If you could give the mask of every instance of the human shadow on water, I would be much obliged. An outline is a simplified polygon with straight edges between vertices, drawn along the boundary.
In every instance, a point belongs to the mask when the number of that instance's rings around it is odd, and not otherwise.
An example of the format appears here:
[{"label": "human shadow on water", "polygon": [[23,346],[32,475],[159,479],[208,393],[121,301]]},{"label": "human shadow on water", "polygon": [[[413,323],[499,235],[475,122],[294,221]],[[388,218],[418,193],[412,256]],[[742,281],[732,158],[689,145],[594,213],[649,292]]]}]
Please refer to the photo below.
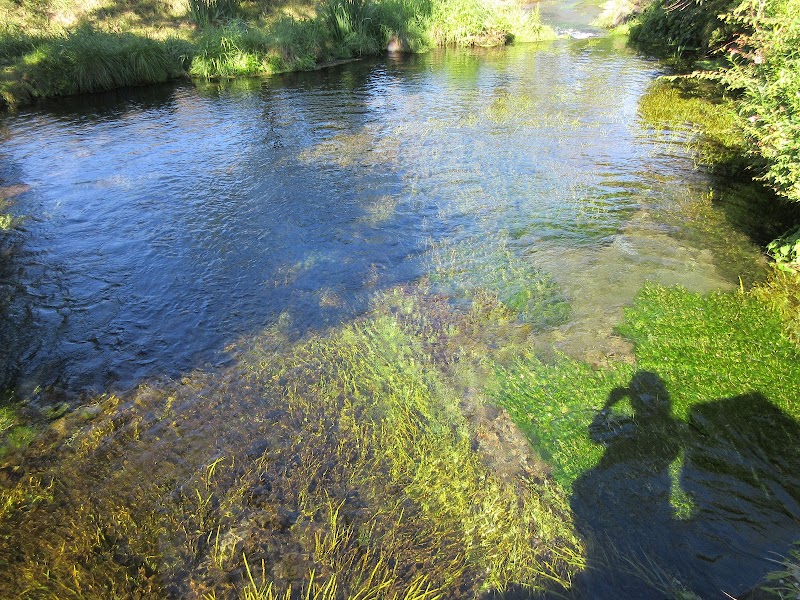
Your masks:
[{"label": "human shadow on water", "polygon": [[[782,552],[800,537],[800,427],[759,393],[754,393],[697,405],[691,411],[687,424],[672,418],[671,398],[662,380],[653,372],[637,371],[628,387],[614,389],[588,429],[592,440],[606,447],[600,462],[574,482],[571,503],[577,528],[587,543],[587,568],[575,583],[574,596],[584,598],[680,598],[685,590],[701,598],[735,597],[753,587],[774,565],[767,560],[771,552]],[[628,415],[612,409],[626,397],[631,404]]]}]

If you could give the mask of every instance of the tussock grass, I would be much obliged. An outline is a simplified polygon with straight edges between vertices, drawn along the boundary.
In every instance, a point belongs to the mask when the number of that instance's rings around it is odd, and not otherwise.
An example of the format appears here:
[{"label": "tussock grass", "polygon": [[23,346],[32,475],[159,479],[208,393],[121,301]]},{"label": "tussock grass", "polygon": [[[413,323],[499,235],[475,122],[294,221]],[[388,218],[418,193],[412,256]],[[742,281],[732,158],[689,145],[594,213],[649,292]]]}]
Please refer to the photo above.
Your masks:
[{"label": "tussock grass", "polygon": [[188,59],[188,46],[176,40],[160,41],[131,34],[118,34],[103,32],[86,25],[70,34],[38,39],[31,38],[3,47],[4,56],[8,57],[22,51],[15,66],[6,70],[0,78],[0,93],[6,104],[12,106],[40,97],[96,92],[125,87],[165,81],[184,74],[183,65]]},{"label": "tussock grass", "polygon": [[7,17],[0,29],[0,100],[7,107],[28,103],[37,98],[82,93],[156,82],[189,74],[203,79],[259,75],[312,68],[328,61],[381,53],[392,38],[406,51],[423,51],[435,45],[497,45],[513,39],[530,40],[551,36],[553,32],[541,26],[537,15],[501,5],[485,4],[476,0],[328,0],[292,11],[290,6],[253,2],[240,4],[235,0],[192,0],[182,7],[141,0],[125,7],[100,2],[84,4],[68,0],[58,7],[60,17],[52,19],[54,8],[47,0],[25,0],[20,8],[5,1],[0,6],[0,16]]},{"label": "tussock grass", "polygon": [[235,18],[240,11],[238,0],[188,0],[188,8],[191,19],[194,23],[200,27],[207,27],[215,23]]}]

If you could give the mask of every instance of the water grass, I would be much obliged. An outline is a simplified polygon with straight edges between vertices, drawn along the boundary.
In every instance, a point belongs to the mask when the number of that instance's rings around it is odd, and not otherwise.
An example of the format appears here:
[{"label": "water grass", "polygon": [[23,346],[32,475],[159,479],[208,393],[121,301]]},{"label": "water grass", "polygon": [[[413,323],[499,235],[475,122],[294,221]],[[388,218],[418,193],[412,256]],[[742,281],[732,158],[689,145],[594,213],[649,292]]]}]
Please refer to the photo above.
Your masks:
[{"label": "water grass", "polygon": [[[475,445],[475,432],[461,411],[461,393],[438,356],[450,356],[478,315],[452,311],[422,289],[417,296],[398,289],[382,298],[370,318],[292,343],[278,326],[239,346],[240,359],[231,370],[219,375],[197,373],[172,384],[142,387],[129,398],[98,398],[95,419],[83,426],[70,412],[40,436],[13,486],[0,481],[5,512],[0,539],[0,587],[10,593],[88,597],[172,594],[243,598],[336,597],[430,599],[519,588],[564,591],[582,566],[582,545],[573,531],[564,492],[542,473],[535,479],[495,474]],[[426,297],[439,309],[435,320],[421,303]],[[506,317],[494,320],[499,328],[511,323]]]},{"label": "water grass", "polygon": [[780,556],[769,557],[769,560],[779,566],[765,577],[765,581],[757,588],[762,592],[770,595],[781,600],[789,600],[800,596],[800,544],[797,544],[794,548],[790,549],[786,556]]},{"label": "water grass", "polygon": [[[685,422],[694,406],[708,402],[753,393],[760,393],[787,415],[800,420],[800,407],[794,394],[800,383],[799,348],[785,335],[796,328],[797,311],[787,307],[788,314],[783,318],[760,299],[764,293],[761,287],[750,293],[730,293],[694,294],[683,289],[647,284],[638,295],[618,331],[635,342],[636,369],[658,373],[671,397],[671,415]],[[606,369],[596,369],[562,355],[549,364],[530,354],[500,369],[495,398],[530,436],[534,444],[552,463],[556,479],[568,488],[576,478],[596,464],[604,448],[590,439],[590,426],[614,388],[624,388],[634,375],[634,365],[612,364]],[[617,407],[612,420],[604,424],[611,429],[621,425],[630,414]]]},{"label": "water grass", "polygon": [[510,246],[502,235],[495,238],[468,239],[457,242],[441,242],[432,246],[430,256],[433,269],[432,281],[454,298],[462,298],[470,301],[477,295],[492,293],[502,305],[517,315],[519,321],[543,329],[565,323],[569,318],[571,311],[569,302],[550,275],[536,268],[528,258],[519,255],[521,251]]}]

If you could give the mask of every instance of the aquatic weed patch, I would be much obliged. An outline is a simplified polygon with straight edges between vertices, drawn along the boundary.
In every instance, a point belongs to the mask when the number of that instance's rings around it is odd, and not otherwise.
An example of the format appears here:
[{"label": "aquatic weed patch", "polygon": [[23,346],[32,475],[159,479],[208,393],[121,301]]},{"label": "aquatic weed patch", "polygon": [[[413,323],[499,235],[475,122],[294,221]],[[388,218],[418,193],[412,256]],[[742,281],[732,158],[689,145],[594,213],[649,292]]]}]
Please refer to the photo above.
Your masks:
[{"label": "aquatic weed patch", "polygon": [[588,542],[587,569],[578,585],[583,593],[610,577],[626,577],[646,595],[656,590],[670,598],[710,594],[706,577],[698,578],[687,564],[706,565],[702,553],[687,555],[688,564],[675,559],[672,538],[686,540],[687,548],[714,548],[723,556],[732,540],[748,536],[747,555],[733,555],[715,568],[734,590],[753,588],[766,569],[751,559],[753,555],[765,556],[796,540],[796,503],[800,495],[798,443],[800,439],[800,404],[795,392],[800,388],[800,348],[786,337],[784,319],[754,292],[698,294],[648,283],[639,293],[618,330],[635,342],[636,365],[613,364],[597,369],[560,355],[547,364],[531,353],[498,370],[494,398],[528,434],[534,446],[551,462],[554,477],[569,491],[575,526]]},{"label": "aquatic weed patch", "polygon": [[787,414],[800,419],[800,406],[796,393],[800,386],[800,350],[783,335],[783,325],[780,316],[751,293],[714,293],[703,296],[682,289],[645,285],[631,308],[627,310],[625,323],[620,327],[620,332],[634,340],[638,367],[656,372],[665,380],[672,396],[676,416],[686,417],[692,405],[721,398],[756,392],[761,393]]},{"label": "aquatic weed patch", "polygon": [[568,490],[576,478],[596,464],[602,454],[602,447],[592,441],[589,436],[589,427],[596,413],[602,409],[611,390],[627,383],[633,373],[633,367],[624,364],[614,369],[594,369],[588,365],[561,355],[551,364],[544,363],[532,353],[517,360],[510,367],[498,369],[496,389],[491,393],[497,402],[507,410],[518,426],[530,436],[534,446],[552,466],[555,479]]},{"label": "aquatic weed patch", "polygon": [[519,256],[519,251],[503,241],[488,240],[484,238],[452,243],[440,243],[433,245],[431,261],[434,267],[432,281],[455,297],[470,299],[485,293],[494,295],[503,306],[517,315],[520,322],[530,324],[539,329],[560,325],[568,321],[571,311],[570,304],[551,275],[538,269],[524,256]]},{"label": "aquatic weed patch", "polygon": [[[271,330],[249,344],[238,366],[218,377],[198,373],[166,386],[142,388],[128,399],[106,398],[101,413],[86,427],[61,426],[51,429],[29,454],[30,461],[17,477],[17,488],[3,483],[9,506],[0,537],[3,589],[73,597],[158,596],[165,594],[234,595],[251,598],[285,597],[286,589],[329,597],[412,598],[461,597],[514,585],[532,589],[565,588],[582,563],[580,544],[572,530],[564,495],[552,481],[498,478],[473,449],[473,436],[459,406],[459,399],[421,342],[389,315],[377,313],[371,319],[291,344],[279,330]],[[52,491],[29,505],[23,500],[44,487]]]},{"label": "aquatic weed patch", "polygon": [[[667,288],[654,284],[646,284],[626,313],[625,321],[618,330],[635,343],[636,369],[658,374],[671,398],[673,416],[686,421],[693,407],[720,399],[756,393],[761,394],[787,415],[800,419],[800,403],[795,393],[800,387],[800,350],[785,336],[782,318],[752,293],[727,293],[695,294],[681,288]],[[498,372],[498,386],[494,392],[495,398],[530,435],[535,446],[553,461],[554,474],[565,487],[598,459],[603,449],[589,440],[589,427],[613,389],[625,386],[634,374],[632,366],[621,364],[597,370],[561,355],[550,365],[530,354]]]},{"label": "aquatic weed patch", "polygon": [[746,152],[746,143],[741,131],[737,128],[736,107],[732,100],[722,95],[720,90],[693,80],[657,80],[642,97],[639,107],[639,116],[647,124],[660,129],[668,127],[684,134],[682,143],[701,165],[710,166],[730,175],[744,168],[744,156]]}]

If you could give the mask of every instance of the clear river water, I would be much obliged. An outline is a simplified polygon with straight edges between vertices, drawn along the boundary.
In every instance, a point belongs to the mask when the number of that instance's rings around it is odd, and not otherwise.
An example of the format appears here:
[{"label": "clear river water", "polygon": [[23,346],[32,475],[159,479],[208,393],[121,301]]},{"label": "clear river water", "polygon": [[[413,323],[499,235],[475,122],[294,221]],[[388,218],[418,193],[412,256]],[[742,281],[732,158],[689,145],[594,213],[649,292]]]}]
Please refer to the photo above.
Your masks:
[{"label": "clear river water", "polygon": [[[749,192],[741,183],[716,180],[695,164],[688,144],[696,133],[686,124],[648,122],[640,107],[662,68],[611,38],[588,37],[494,50],[442,50],[423,55],[359,61],[315,72],[219,84],[177,84],[53,102],[0,117],[0,186],[18,186],[12,210],[26,218],[0,249],[2,308],[0,379],[8,397],[74,404],[96,393],[127,391],[148,380],[223,367],[235,358],[237,341],[280,322],[296,338],[356,318],[381,290],[429,276],[457,303],[487,281],[507,299],[519,293],[513,272],[546,281],[569,308],[568,316],[524,315],[540,332],[537,343],[595,364],[630,356],[631,348],[612,332],[645,280],[699,291],[730,290],[759,279],[764,267],[757,244],[773,232],[752,229],[743,198]],[[797,523],[794,499],[775,524]],[[728,535],[728,525],[719,525],[718,535]]]},{"label": "clear river water", "polygon": [[[15,212],[26,216],[23,233],[10,243],[6,294],[14,297],[8,312],[6,376],[24,394],[43,388],[74,392],[128,389],[150,376],[178,374],[194,367],[224,361],[226,345],[287,315],[297,332],[329,326],[363,311],[375,290],[430,273],[432,248],[469,244],[493,249],[470,251],[487,259],[499,249],[555,278],[572,304],[574,320],[560,332],[562,347],[602,354],[618,310],[649,279],[701,291],[730,288],[756,276],[759,251],[727,222],[722,208],[694,218],[682,210],[712,192],[735,205],[737,194],[696,169],[685,147],[691,131],[657,129],[639,116],[639,101],[658,73],[658,66],[601,38],[473,52],[447,51],[375,63],[363,61],[318,72],[216,86],[173,86],[65,101],[4,118],[1,177],[4,185],[23,184],[30,189],[15,198]],[[726,247],[743,246],[737,261],[716,258]],[[466,266],[480,273],[480,258]]]}]

